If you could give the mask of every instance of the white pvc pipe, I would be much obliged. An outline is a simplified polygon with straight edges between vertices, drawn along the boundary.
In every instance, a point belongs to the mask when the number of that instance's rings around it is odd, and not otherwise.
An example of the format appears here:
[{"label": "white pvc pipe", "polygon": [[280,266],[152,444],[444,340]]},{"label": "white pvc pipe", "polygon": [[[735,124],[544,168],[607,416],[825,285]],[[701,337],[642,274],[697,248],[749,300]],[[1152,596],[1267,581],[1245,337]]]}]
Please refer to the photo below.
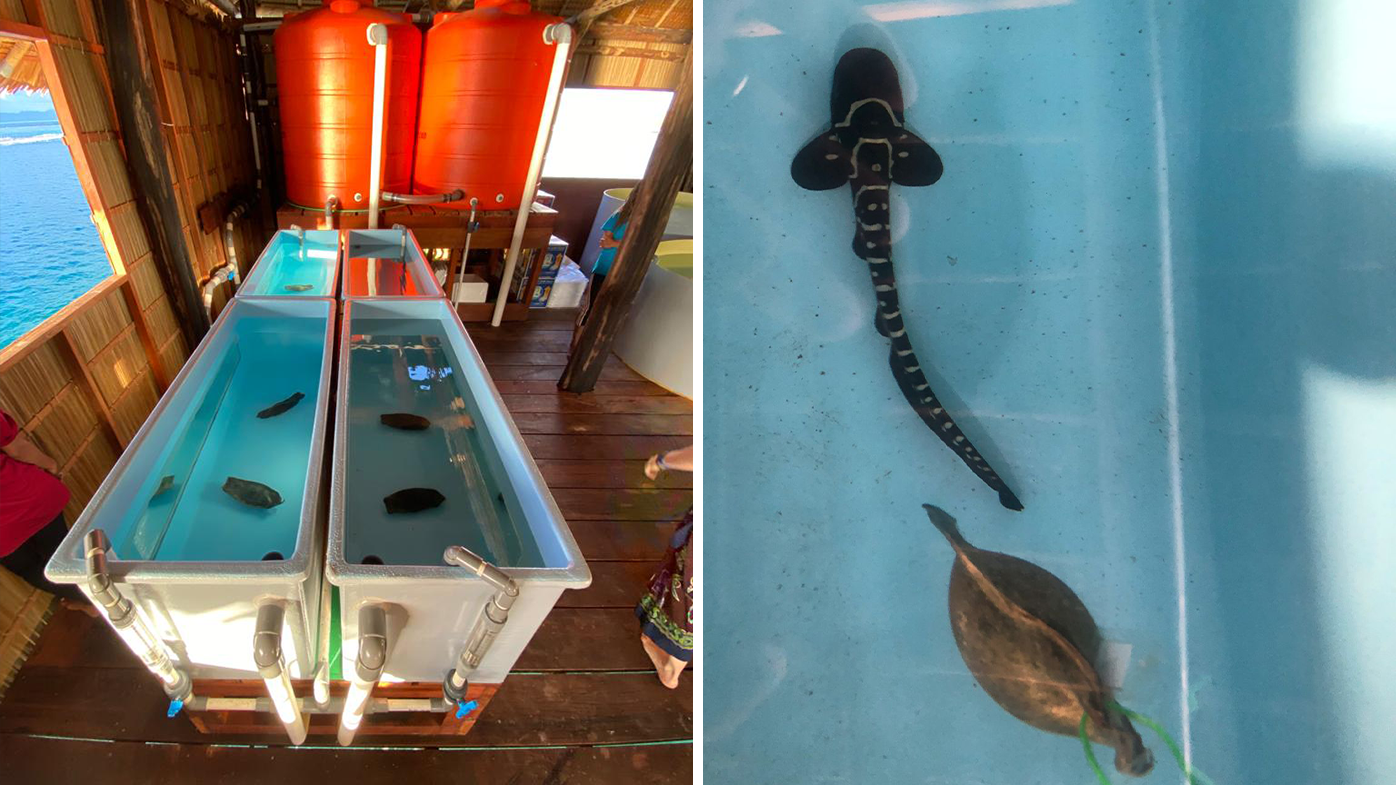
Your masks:
[{"label": "white pvc pipe", "polygon": [[380,23],[369,24],[367,31],[367,37],[369,44],[375,47],[372,126],[371,141],[368,228],[376,230],[379,226],[379,206],[381,190],[381,177],[387,58],[388,35],[386,26]]},{"label": "white pvc pipe", "polygon": [[[556,46],[555,55],[547,93],[531,159],[525,186],[516,221],[491,322],[492,326],[500,326],[507,302],[513,274],[519,259],[524,234],[542,170],[543,162],[560,96],[565,68],[572,40],[572,30],[565,22],[547,26],[543,33],[545,41]],[[532,292],[526,292],[525,303],[531,300]]]},{"label": "white pvc pipe", "polygon": [[299,703],[295,698],[289,674],[283,667],[276,678],[263,678],[279,719],[283,724],[293,745],[300,745],[306,740],[307,728],[304,716],[301,712]]},{"label": "white pvc pipe", "polygon": [[346,697],[344,709],[341,715],[341,720],[337,735],[338,743],[342,746],[348,746],[352,744],[361,721],[374,683],[361,681],[356,677],[352,682]]}]

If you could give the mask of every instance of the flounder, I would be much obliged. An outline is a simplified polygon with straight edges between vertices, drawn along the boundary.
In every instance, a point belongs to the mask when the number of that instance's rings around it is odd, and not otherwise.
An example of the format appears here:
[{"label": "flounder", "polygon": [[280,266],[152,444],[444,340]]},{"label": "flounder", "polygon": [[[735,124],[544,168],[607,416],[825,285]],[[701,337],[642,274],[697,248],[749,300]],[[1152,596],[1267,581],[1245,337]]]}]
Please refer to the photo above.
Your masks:
[{"label": "flounder", "polygon": [[266,509],[274,507],[282,503],[283,499],[277,491],[267,485],[257,482],[229,476],[223,485],[222,490],[231,497],[244,505]]},{"label": "flounder", "polygon": [[1155,760],[1127,718],[1113,707],[1113,698],[1093,663],[1103,639],[1087,608],[1067,585],[1043,568],[1019,558],[974,547],[963,538],[953,517],[933,505],[923,505],[931,520],[957,552],[949,583],[949,614],[956,644],[969,670],[992,699],[1014,717],[1043,731],[1077,737],[1083,713],[1087,717],[1090,740],[1116,749],[1115,769],[1130,776],[1143,776],[1151,770]]}]

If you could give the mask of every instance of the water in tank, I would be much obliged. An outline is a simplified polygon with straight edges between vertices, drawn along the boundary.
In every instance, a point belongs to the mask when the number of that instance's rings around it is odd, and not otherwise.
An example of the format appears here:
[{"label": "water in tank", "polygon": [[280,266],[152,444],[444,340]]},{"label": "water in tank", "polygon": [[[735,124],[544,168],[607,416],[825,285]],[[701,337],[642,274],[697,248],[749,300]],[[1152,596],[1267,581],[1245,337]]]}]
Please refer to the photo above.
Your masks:
[{"label": "water in tank", "polygon": [[[1152,781],[1184,781],[1167,743],[1140,715],[1174,739],[1179,757],[1217,784],[1384,783],[1396,770],[1393,606],[1396,602],[1396,226],[1396,111],[1390,5],[1376,0],[1283,0],[1262,5],[1191,0],[920,0],[707,4],[705,11],[705,304],[704,757],[706,782],[1088,783],[1098,781],[1072,727],[1053,734],[1031,724],[1051,696],[1023,687],[1049,664],[1089,708],[1056,719],[1126,717],[1153,758]],[[1127,782],[1110,747],[1090,744],[1105,778]],[[938,528],[962,539],[961,557]]]}]

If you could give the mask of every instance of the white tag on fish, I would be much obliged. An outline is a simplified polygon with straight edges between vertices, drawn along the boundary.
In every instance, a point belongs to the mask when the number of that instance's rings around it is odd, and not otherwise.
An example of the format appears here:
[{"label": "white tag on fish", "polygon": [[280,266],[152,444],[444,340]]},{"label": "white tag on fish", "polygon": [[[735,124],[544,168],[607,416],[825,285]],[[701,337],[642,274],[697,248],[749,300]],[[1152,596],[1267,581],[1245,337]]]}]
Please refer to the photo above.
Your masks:
[{"label": "white tag on fish", "polygon": [[1106,640],[1102,644],[1098,657],[1097,666],[1103,679],[1111,690],[1119,690],[1123,688],[1132,653],[1132,644]]}]

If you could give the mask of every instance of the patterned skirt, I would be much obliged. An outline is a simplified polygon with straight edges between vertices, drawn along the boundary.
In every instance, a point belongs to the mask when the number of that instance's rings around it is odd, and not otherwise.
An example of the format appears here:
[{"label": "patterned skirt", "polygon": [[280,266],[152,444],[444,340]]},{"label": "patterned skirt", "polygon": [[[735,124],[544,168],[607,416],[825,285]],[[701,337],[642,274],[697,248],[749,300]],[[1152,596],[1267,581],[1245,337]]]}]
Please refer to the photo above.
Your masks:
[{"label": "patterned skirt", "polygon": [[691,510],[677,523],[664,559],[650,580],[646,594],[642,598],[635,611],[641,625],[641,633],[671,655],[681,660],[691,662],[693,653],[692,605],[694,573],[692,555],[693,514]]}]

